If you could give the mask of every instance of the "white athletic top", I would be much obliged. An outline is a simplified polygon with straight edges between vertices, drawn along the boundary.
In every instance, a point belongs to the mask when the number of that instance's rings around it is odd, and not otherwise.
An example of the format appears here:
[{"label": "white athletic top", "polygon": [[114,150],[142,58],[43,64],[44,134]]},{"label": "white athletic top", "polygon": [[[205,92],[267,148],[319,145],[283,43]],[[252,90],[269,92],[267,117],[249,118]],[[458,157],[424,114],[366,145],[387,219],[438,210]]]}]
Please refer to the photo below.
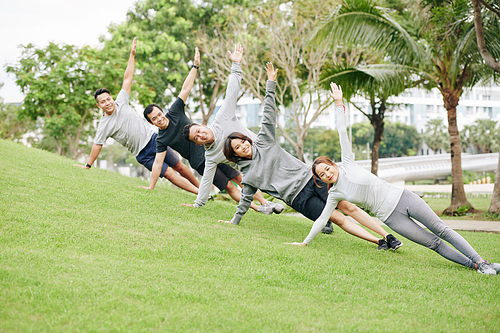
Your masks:
[{"label": "white athletic top", "polygon": [[345,200],[370,210],[374,215],[384,222],[390,216],[396,207],[400,199],[404,189],[388,183],[374,175],[357,164],[354,159],[347,134],[346,127],[344,106],[336,107],[338,128],[342,154],[341,157],[342,162],[337,164],[339,171],[339,175],[336,183],[334,183],[329,191],[327,202],[321,214],[315,222],[309,234],[303,242],[309,244],[321,231],[331,216],[339,201]]}]

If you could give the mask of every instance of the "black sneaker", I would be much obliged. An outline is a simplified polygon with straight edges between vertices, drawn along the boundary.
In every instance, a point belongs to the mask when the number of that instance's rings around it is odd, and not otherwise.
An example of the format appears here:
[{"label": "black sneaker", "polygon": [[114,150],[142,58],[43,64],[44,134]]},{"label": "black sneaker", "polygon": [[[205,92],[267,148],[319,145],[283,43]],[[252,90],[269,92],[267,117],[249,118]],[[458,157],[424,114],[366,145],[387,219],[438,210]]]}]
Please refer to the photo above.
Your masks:
[{"label": "black sneaker", "polygon": [[395,250],[402,246],[404,244],[391,234],[390,234],[388,235],[387,235],[386,239],[388,246],[391,250]]},{"label": "black sneaker", "polygon": [[378,250],[389,250],[389,247],[385,239],[380,239],[379,242],[378,246]]},{"label": "black sneaker", "polygon": [[330,234],[333,233],[333,226],[331,222],[332,221],[328,221],[324,228],[322,229],[322,233],[326,234]]}]

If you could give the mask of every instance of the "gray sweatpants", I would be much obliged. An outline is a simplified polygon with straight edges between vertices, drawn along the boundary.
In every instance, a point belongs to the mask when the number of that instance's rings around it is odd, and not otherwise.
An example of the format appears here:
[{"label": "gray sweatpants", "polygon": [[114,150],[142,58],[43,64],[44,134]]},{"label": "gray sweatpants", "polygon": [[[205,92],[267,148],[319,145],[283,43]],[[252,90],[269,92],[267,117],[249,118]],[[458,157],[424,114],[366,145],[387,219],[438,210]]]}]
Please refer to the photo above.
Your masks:
[{"label": "gray sweatpants", "polygon": [[[412,192],[405,189],[399,202],[394,211],[384,223],[396,232],[414,242],[435,251],[442,256],[454,262],[469,267],[474,268],[474,264],[483,259],[479,255],[465,239],[443,222],[421,198]],[[432,233],[428,232],[413,221],[410,217],[412,217],[427,227]],[[456,250],[446,244],[443,240],[447,241],[457,249]]]}]

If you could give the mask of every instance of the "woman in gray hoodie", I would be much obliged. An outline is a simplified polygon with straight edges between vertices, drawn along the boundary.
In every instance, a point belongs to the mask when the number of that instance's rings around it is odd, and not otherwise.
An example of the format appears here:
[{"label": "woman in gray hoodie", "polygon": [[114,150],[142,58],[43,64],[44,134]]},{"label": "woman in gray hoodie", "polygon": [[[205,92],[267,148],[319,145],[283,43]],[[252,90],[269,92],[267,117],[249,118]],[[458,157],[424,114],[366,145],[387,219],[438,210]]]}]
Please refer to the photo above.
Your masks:
[{"label": "woman in gray hoodie", "polygon": [[[239,224],[242,217],[247,211],[255,193],[259,189],[283,201],[313,221],[318,218],[326,203],[327,194],[326,185],[323,189],[316,187],[308,166],[281,148],[276,141],[276,114],[275,93],[277,72],[271,63],[267,63],[267,80],[265,102],[261,129],[255,141],[240,132],[231,133],[224,142],[224,154],[228,160],[237,163],[243,176],[242,182],[243,186],[240,202],[231,221],[220,221],[226,223]],[[379,249],[388,249],[385,239],[388,234],[376,221],[363,211],[349,202],[341,201],[337,207],[365,226],[384,237],[380,240],[357,224],[344,217],[339,211],[333,211],[329,219],[350,234],[379,245]],[[391,248],[395,249],[403,244],[394,238]]]}]

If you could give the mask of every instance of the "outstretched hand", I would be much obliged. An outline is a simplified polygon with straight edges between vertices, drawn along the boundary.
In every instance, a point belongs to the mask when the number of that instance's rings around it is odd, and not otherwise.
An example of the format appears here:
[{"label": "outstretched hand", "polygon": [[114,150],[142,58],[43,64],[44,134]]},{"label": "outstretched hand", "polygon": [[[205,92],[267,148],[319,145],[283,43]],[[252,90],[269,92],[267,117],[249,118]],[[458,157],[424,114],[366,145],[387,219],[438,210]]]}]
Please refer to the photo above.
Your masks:
[{"label": "outstretched hand", "polygon": [[187,204],[181,203],[182,206],[190,207],[194,207],[194,205],[192,204]]},{"label": "outstretched hand", "polygon": [[283,243],[287,245],[303,246],[307,246],[307,244],[306,243],[298,242],[295,242],[291,243]]},{"label": "outstretched hand", "polygon": [[266,65],[266,69],[269,82],[270,81],[276,81],[278,70],[277,68],[275,71],[273,64],[269,62]]},{"label": "outstretched hand", "polygon": [[231,221],[218,220],[218,222],[222,223],[231,224],[232,224]]},{"label": "outstretched hand", "polygon": [[140,188],[148,190],[153,190],[149,187],[139,186],[137,187]]},{"label": "outstretched hand", "polygon": [[237,63],[241,63],[243,54],[243,47],[239,43],[235,45],[235,49],[233,53],[232,53],[229,51],[228,50],[229,57],[231,61]]},{"label": "outstretched hand", "polygon": [[73,163],[74,166],[79,167],[85,169],[89,169],[86,165],[74,164]]},{"label": "outstretched hand", "polygon": [[137,37],[134,37],[132,44],[131,53],[132,56],[135,56],[136,52],[136,47]]},{"label": "outstretched hand", "polygon": [[330,85],[331,89],[330,93],[331,97],[335,100],[337,105],[342,105],[342,97],[343,99],[342,91],[341,87],[332,82]]},{"label": "outstretched hand", "polygon": [[193,63],[195,66],[199,66],[200,64],[200,53],[198,47],[196,47],[195,50],[195,56],[193,62]]}]

